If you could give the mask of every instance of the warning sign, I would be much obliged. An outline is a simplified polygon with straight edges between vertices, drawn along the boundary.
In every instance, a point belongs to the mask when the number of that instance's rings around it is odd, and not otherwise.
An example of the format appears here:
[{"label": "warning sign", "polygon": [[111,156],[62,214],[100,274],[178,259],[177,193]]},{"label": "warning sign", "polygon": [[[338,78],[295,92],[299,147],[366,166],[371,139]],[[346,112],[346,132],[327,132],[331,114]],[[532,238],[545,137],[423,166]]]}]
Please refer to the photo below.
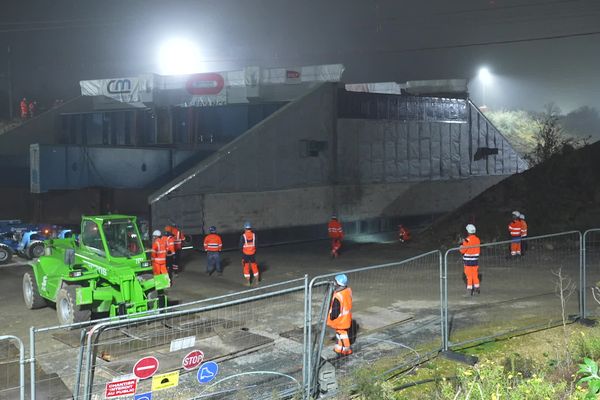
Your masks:
[{"label": "warning sign", "polygon": [[137,385],[137,379],[129,379],[127,380],[108,382],[106,385],[105,394],[105,398],[110,398],[122,396],[126,395],[135,394]]},{"label": "warning sign", "polygon": [[145,357],[136,362],[133,368],[133,374],[140,379],[146,379],[152,376],[158,370],[159,364],[158,360],[154,357],[150,356],[151,357]]},{"label": "warning sign", "polygon": [[153,376],[151,389],[152,391],[168,389],[177,386],[179,382],[179,371],[175,371],[167,373]]}]

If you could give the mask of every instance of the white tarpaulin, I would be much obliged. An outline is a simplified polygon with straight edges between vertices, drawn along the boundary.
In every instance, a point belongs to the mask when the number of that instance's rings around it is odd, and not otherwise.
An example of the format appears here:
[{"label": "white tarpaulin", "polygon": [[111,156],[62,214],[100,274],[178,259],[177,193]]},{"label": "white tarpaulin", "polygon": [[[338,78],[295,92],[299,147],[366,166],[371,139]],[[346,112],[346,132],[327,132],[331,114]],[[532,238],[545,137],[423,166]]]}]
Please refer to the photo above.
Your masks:
[{"label": "white tarpaulin", "polygon": [[106,96],[122,102],[133,103],[144,101],[142,94],[147,94],[151,93],[153,86],[153,82],[152,75],[147,76],[96,80],[88,80],[80,82],[81,90],[83,96]]},{"label": "white tarpaulin", "polygon": [[[84,81],[80,81],[82,96],[106,96],[124,102],[130,103],[142,101],[151,102],[157,99],[169,99],[169,104],[184,105],[211,105],[228,103],[229,88],[246,88],[250,93],[250,89],[263,85],[294,84],[309,82],[335,82],[340,81],[344,68],[342,64],[264,69],[258,67],[248,67],[242,70],[165,76],[155,75],[145,75],[133,78],[122,78]],[[234,102],[238,102],[236,97]]]}]

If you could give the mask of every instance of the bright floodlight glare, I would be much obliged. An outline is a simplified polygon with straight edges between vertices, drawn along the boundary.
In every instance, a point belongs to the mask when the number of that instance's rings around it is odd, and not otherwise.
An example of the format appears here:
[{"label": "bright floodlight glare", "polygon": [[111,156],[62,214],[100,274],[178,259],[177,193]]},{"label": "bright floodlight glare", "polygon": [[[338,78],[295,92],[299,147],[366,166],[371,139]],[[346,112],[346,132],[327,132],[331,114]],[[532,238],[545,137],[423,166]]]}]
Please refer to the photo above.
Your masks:
[{"label": "bright floodlight glare", "polygon": [[492,80],[492,75],[487,67],[483,67],[481,68],[480,69],[478,75],[479,78],[482,82],[487,84],[488,83]]},{"label": "bright floodlight glare", "polygon": [[198,46],[190,40],[178,38],[169,40],[163,43],[159,49],[158,62],[160,73],[166,75],[170,75],[187,74],[196,72],[200,72],[201,67],[200,54]]}]

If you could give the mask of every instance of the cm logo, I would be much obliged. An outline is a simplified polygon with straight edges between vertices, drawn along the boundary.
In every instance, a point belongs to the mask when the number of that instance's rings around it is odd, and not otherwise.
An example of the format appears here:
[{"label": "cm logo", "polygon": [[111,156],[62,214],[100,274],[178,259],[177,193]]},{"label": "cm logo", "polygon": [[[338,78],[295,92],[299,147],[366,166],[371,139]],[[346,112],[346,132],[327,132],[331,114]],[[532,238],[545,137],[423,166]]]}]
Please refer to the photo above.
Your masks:
[{"label": "cm logo", "polygon": [[114,79],[109,81],[107,85],[107,89],[108,93],[113,94],[117,94],[130,93],[132,85],[130,79]]}]

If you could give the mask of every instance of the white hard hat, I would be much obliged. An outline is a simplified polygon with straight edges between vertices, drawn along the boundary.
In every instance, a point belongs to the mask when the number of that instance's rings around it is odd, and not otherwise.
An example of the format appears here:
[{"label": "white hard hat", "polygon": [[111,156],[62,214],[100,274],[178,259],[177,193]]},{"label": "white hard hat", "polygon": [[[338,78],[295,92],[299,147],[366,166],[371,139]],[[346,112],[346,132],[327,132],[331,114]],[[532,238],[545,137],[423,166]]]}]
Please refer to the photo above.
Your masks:
[{"label": "white hard hat", "polygon": [[153,236],[160,237],[162,235],[160,230],[155,230],[152,235]]},{"label": "white hard hat", "polygon": [[512,214],[514,217],[518,217],[520,216],[520,212],[515,210],[515,211],[512,212]]},{"label": "white hard hat", "polygon": [[474,234],[476,231],[476,227],[472,224],[468,224],[466,227],[466,231],[471,234]]},{"label": "white hard hat", "polygon": [[521,213],[520,216],[520,218],[524,220],[525,219],[525,215]]}]

